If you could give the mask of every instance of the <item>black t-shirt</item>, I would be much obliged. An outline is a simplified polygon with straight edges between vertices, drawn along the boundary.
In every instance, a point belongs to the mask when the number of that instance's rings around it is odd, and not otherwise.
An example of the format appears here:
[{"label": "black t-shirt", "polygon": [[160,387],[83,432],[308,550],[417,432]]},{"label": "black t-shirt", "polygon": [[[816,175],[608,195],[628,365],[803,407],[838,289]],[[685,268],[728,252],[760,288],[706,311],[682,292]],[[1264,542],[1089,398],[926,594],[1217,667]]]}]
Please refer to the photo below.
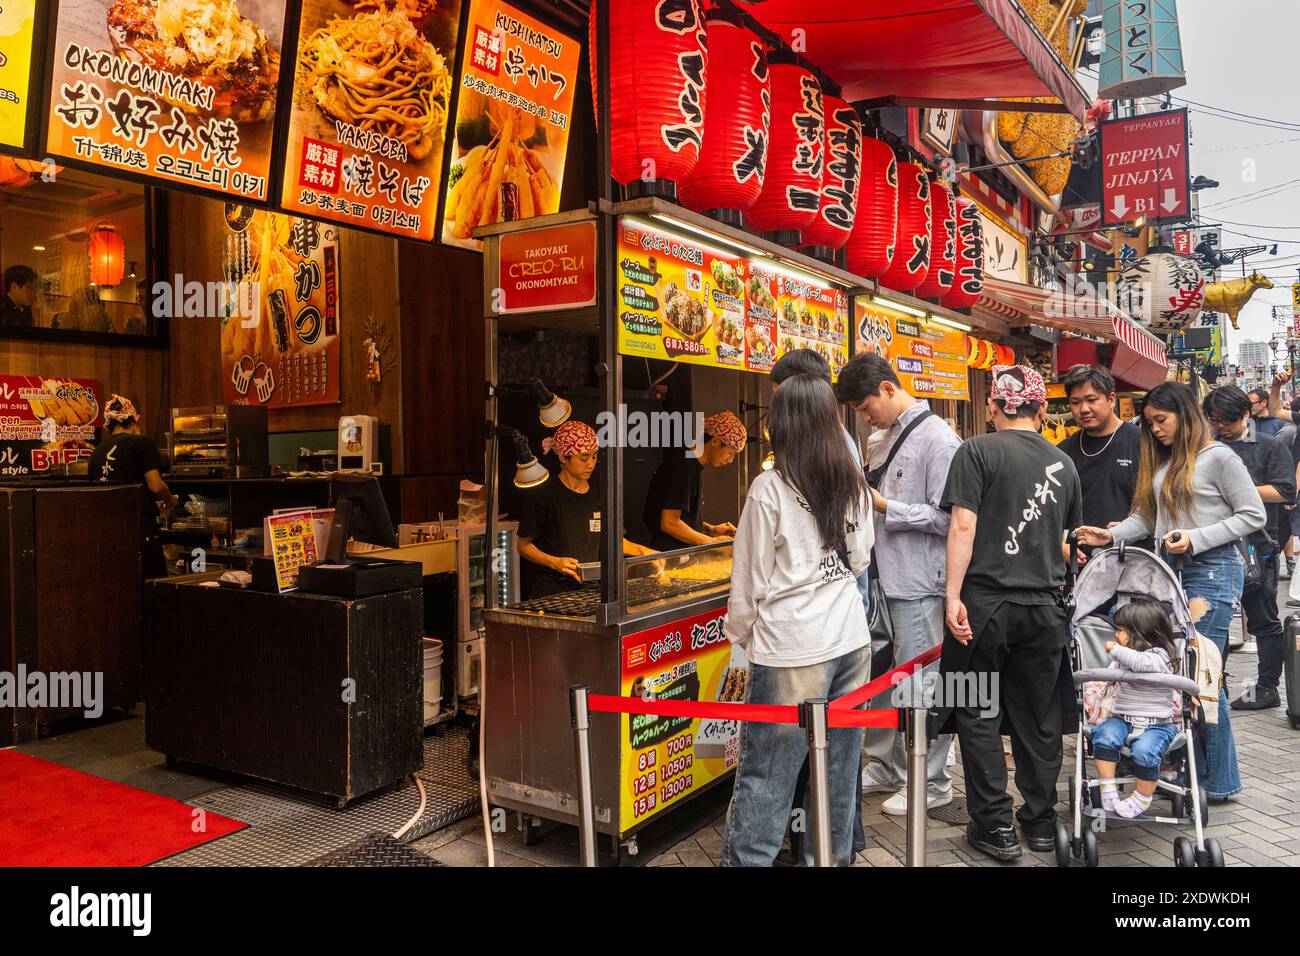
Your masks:
[{"label": "black t-shirt", "polygon": [[151,470],[161,471],[164,466],[162,457],[153,441],[145,435],[122,433],[103,440],[96,446],[88,466],[88,473],[91,481],[132,484],[141,486],[141,514],[146,527],[150,527],[157,512],[154,497],[144,484],[146,473]]},{"label": "black t-shirt", "polygon": [[[1255,442],[1241,440],[1228,445],[1245,464],[1252,480],[1257,485],[1271,485],[1284,499],[1294,501],[1296,496],[1295,463],[1285,446],[1275,438],[1257,432]],[[1277,552],[1278,544],[1272,533],[1278,525],[1279,513],[1282,509],[1282,504],[1266,503],[1265,508],[1268,518],[1264,528],[1252,534],[1251,539],[1263,557]]]},{"label": "black t-shirt", "polygon": [[[519,538],[527,538],[543,552],[554,557],[572,557],[583,563],[599,560],[603,526],[601,516],[603,497],[595,483],[590,483],[587,493],[578,494],[566,486],[557,474],[542,485],[526,492],[518,532]],[[521,565],[526,593],[529,598],[544,596],[579,587],[579,582],[568,576],[525,560]]]},{"label": "black t-shirt", "polygon": [[687,546],[661,530],[661,512],[665,510],[680,510],[682,521],[696,530],[703,532],[700,521],[702,481],[702,466],[696,457],[687,457],[683,449],[668,451],[662,463],[653,476],[648,490],[643,518],[650,533],[650,546],[656,550],[673,550]]},{"label": "black t-shirt", "polygon": [[1058,447],[1071,459],[1079,476],[1082,492],[1082,524],[1105,529],[1109,523],[1123,520],[1129,516],[1136,487],[1140,455],[1141,433],[1137,426],[1125,421],[1108,439],[1096,439],[1079,430],[1060,443]]},{"label": "black t-shirt", "polygon": [[19,306],[6,293],[0,293],[0,325],[12,327],[34,327],[34,318],[31,308],[27,306]]},{"label": "black t-shirt", "polygon": [[1055,602],[1055,591],[1064,583],[1065,565],[1062,549],[1065,530],[1081,524],[1082,500],[1079,478],[1070,457],[1034,431],[1012,429],[974,437],[964,443],[954,454],[941,504],[948,511],[958,505],[976,513],[978,518],[970,563],[962,590],[992,592],[1021,603],[1042,604]]}]

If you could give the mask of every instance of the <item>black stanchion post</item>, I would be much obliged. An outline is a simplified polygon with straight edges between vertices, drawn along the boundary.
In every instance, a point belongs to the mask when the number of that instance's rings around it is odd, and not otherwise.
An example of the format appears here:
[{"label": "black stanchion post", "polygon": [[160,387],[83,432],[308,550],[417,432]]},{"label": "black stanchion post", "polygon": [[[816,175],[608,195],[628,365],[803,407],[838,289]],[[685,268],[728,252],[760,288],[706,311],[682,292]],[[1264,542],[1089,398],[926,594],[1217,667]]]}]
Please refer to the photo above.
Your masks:
[{"label": "black stanchion post", "polygon": [[830,818],[828,750],[829,736],[828,712],[829,702],[824,697],[805,700],[803,711],[803,721],[809,749],[809,801],[811,812],[811,831],[814,866],[827,867],[832,865],[832,848]]},{"label": "black stanchion post", "polygon": [[581,865],[585,867],[597,866],[595,824],[590,743],[590,717],[587,685],[573,685],[569,688],[572,725],[574,729],[575,763],[578,780],[578,825],[579,829]]},{"label": "black stanchion post", "polygon": [[925,707],[908,707],[903,712],[905,716],[905,735],[907,755],[907,769],[906,786],[907,794],[906,863],[907,867],[924,867],[926,862],[927,790],[927,766],[929,745],[927,711]]}]

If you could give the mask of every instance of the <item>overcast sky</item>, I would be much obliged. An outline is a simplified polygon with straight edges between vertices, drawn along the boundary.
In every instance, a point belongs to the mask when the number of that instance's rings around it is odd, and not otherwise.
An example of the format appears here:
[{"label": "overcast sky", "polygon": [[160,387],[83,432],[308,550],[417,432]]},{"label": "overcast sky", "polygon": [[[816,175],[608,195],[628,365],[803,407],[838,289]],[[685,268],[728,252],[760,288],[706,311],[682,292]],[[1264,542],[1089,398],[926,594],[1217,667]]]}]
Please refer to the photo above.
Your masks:
[{"label": "overcast sky", "polygon": [[[1248,338],[1267,341],[1273,334],[1272,305],[1291,303],[1290,284],[1297,279],[1296,265],[1300,262],[1300,181],[1274,196],[1250,201],[1249,194],[1300,179],[1300,125],[1293,130],[1265,128],[1212,116],[1191,106],[1192,173],[1220,181],[1220,188],[1201,192],[1201,219],[1210,223],[1228,220],[1289,229],[1228,225],[1224,228],[1279,240],[1276,259],[1266,252],[1247,260],[1247,265],[1270,276],[1276,288],[1258,291],[1240,316],[1240,332],[1229,331],[1228,361],[1237,362],[1238,344]],[[1188,85],[1172,92],[1178,98],[1293,124],[1300,124],[1300,2],[1289,0],[1178,0]],[[1265,242],[1225,232],[1222,243],[1226,250]],[[1254,160],[1256,182],[1243,182],[1243,162]],[[1226,269],[1224,279],[1241,276],[1240,263]]]}]

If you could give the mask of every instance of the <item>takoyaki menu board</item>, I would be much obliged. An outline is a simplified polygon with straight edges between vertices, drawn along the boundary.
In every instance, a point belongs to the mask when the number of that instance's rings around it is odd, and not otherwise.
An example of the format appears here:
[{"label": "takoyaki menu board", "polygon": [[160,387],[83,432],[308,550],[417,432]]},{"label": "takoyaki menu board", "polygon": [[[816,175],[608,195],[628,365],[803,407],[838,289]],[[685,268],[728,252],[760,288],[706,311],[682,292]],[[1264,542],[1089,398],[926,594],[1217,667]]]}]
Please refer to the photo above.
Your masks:
[{"label": "takoyaki menu board", "polygon": [[[633,714],[620,715],[620,830],[627,831],[734,769],[739,759],[739,721]],[[743,651],[723,636],[726,607],[691,616],[622,638],[621,695],[648,699],[744,703],[749,671]]]},{"label": "takoyaki menu board", "polygon": [[693,239],[632,219],[622,219],[618,231],[618,346],[621,354],[766,373],[784,352],[799,348],[813,348],[824,354],[836,373],[847,360],[847,295],[812,276],[764,260],[732,255]]},{"label": "takoyaki menu board", "polygon": [[259,404],[279,408],[338,403],[340,399],[340,227],[330,223],[258,210],[246,204],[226,203],[223,272],[225,299],[221,304],[221,361],[224,401],[229,404]]},{"label": "takoyaki menu board", "polygon": [[100,384],[97,380],[55,377],[0,375],[0,478],[7,479],[45,472],[57,467],[90,458],[95,444],[95,429],[103,422]]},{"label": "takoyaki menu board", "polygon": [[963,332],[900,313],[873,303],[856,300],[855,307],[859,353],[873,352],[884,358],[894,367],[905,390],[917,398],[969,399],[967,337]]},{"label": "takoyaki menu board", "polygon": [[58,7],[50,83],[47,154],[122,173],[263,203],[270,199],[271,160],[286,6],[273,0],[61,0]]}]

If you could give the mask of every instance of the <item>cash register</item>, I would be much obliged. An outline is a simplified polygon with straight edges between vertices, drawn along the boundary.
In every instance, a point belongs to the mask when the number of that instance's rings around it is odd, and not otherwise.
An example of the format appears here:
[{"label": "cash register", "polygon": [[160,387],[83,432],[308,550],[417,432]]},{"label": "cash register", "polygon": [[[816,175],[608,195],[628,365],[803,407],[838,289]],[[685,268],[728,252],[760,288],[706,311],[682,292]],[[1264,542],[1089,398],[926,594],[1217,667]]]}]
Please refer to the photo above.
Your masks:
[{"label": "cash register", "polygon": [[347,544],[350,539],[384,548],[397,548],[398,539],[376,478],[361,474],[338,473],[333,476],[334,494],[334,514],[324,558],[313,565],[300,567],[298,581],[299,591],[354,597],[422,586],[422,568],[421,563],[368,558],[363,554],[347,555]]}]

